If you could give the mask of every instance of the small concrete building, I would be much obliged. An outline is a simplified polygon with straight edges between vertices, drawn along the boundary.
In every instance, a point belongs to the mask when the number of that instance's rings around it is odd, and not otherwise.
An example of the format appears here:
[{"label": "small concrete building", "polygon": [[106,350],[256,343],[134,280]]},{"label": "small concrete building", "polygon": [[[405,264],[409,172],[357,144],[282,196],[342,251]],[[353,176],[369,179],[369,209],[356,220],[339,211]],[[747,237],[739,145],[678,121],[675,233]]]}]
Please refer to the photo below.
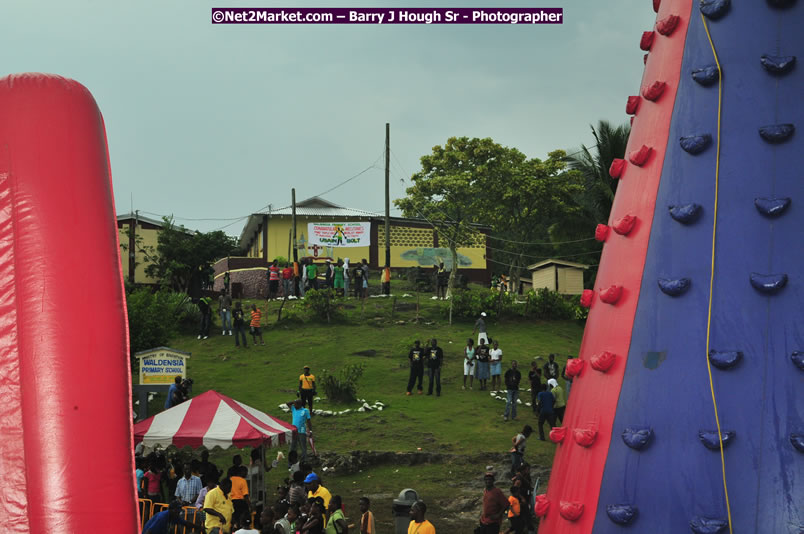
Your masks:
[{"label": "small concrete building", "polygon": [[532,290],[537,291],[542,287],[562,294],[577,295],[582,293],[584,288],[583,275],[583,271],[589,267],[587,265],[559,260],[553,259],[549,259],[544,261],[528,266],[528,270],[531,274]]}]

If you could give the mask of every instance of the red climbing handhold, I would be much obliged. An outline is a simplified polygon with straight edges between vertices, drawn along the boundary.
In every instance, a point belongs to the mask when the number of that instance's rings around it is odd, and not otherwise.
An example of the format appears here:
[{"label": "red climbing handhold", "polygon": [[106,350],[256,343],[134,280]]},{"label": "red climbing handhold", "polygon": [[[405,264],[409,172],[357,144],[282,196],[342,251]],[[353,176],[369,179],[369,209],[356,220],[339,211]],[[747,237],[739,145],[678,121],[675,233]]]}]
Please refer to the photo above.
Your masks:
[{"label": "red climbing handhold", "polygon": [[600,242],[605,242],[608,236],[609,232],[609,226],[602,224],[598,224],[595,231],[595,239]]},{"label": "red climbing handhold", "polygon": [[661,0],[653,0],[653,8],[654,12],[658,13],[660,6]]},{"label": "red climbing handhold", "polygon": [[592,368],[600,372],[606,372],[612,367],[614,363],[616,358],[615,354],[608,351],[605,351],[599,354],[593,355],[590,359],[590,363]]},{"label": "red climbing handhold", "polygon": [[614,304],[618,301],[621,296],[622,292],[622,286],[613,285],[608,288],[600,291],[600,296],[602,301],[608,304]]},{"label": "red climbing handhold", "polygon": [[637,111],[641,100],[641,96],[629,96],[627,100],[626,109],[626,113],[630,115],[634,115]]},{"label": "red climbing handhold", "polygon": [[609,169],[609,173],[612,178],[616,179],[620,178],[624,170],[626,162],[625,159],[615,158],[612,163]]},{"label": "red climbing handhold", "polygon": [[545,494],[540,494],[535,497],[535,501],[534,512],[537,517],[542,517],[546,516],[549,509],[550,502]]},{"label": "red climbing handhold", "polygon": [[583,513],[584,509],[584,505],[582,503],[576,502],[560,501],[560,515],[565,519],[569,521],[575,521],[580,518]]},{"label": "red climbing handhold", "polygon": [[640,167],[645,164],[649,157],[652,151],[652,148],[645,145],[641,145],[640,149],[632,151],[629,155],[629,161],[633,164]]},{"label": "red climbing handhold", "polygon": [[577,444],[585,447],[589,447],[595,442],[597,435],[597,431],[592,429],[575,429],[573,433],[574,439]]},{"label": "red climbing handhold", "polygon": [[641,93],[644,98],[651,101],[656,101],[661,95],[664,91],[666,87],[666,83],[661,81],[656,81],[650,85],[643,87]]},{"label": "red climbing handhold", "polygon": [[635,118],[636,117],[632,116],[630,118],[630,125],[633,126],[633,123]]},{"label": "red climbing handhold", "polygon": [[580,300],[580,305],[587,308],[591,306],[594,296],[594,291],[587,289],[582,292]]},{"label": "red climbing handhold", "polygon": [[621,235],[627,235],[631,232],[634,227],[637,220],[636,216],[630,215],[626,215],[616,221],[612,226],[615,232]]},{"label": "red climbing handhold", "polygon": [[643,64],[646,65],[648,59],[649,53],[648,55],[647,53],[643,55]]},{"label": "red climbing handhold", "polygon": [[580,375],[585,365],[585,361],[577,358],[572,358],[567,361],[566,368],[566,375],[570,377],[576,377]]},{"label": "red climbing handhold", "polygon": [[656,30],[661,34],[665,36],[670,36],[676,28],[680,21],[680,17],[676,15],[670,15],[660,20],[656,24]]},{"label": "red climbing handhold", "polygon": [[566,427],[555,427],[551,429],[549,434],[549,438],[552,442],[556,443],[560,443],[564,440],[566,432]]},{"label": "red climbing handhold", "polygon": [[651,48],[654,38],[654,31],[645,31],[642,35],[640,42],[640,49],[647,51]]}]

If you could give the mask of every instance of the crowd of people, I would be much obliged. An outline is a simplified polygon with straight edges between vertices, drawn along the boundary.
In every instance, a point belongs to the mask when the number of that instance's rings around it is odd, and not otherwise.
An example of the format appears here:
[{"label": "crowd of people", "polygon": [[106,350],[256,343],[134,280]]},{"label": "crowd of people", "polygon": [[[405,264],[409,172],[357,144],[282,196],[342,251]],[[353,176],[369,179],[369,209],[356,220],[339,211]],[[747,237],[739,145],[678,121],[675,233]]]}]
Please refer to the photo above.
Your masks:
[{"label": "crowd of people", "polygon": [[[287,476],[271,497],[266,496],[264,470],[278,469],[281,456],[263,469],[262,449],[252,449],[250,464],[245,465],[239,453],[232,457],[232,464],[225,472],[209,460],[209,451],[203,450],[198,458],[187,459],[178,453],[171,457],[156,452],[136,457],[136,477],[140,498],[159,503],[170,503],[166,509],[150,517],[143,526],[142,534],[167,534],[175,526],[183,526],[192,531],[212,534],[377,534],[370,498],[364,496],[359,499],[359,511],[355,516],[347,517],[342,497],[326,487],[320,475],[314,472],[312,466],[293,447],[287,457]],[[425,519],[426,504],[419,500],[410,508],[410,531],[419,534],[436,533],[433,525]],[[297,409],[305,411],[298,398],[293,404]]]}]

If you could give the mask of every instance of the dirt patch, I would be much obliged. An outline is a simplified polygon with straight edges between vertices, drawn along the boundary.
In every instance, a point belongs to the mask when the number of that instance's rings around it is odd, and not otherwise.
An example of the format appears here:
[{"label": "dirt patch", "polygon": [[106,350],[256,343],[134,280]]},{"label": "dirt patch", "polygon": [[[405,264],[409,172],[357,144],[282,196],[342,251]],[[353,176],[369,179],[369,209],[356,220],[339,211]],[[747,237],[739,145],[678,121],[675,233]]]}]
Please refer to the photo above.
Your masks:
[{"label": "dirt patch", "polygon": [[376,350],[372,349],[367,349],[369,350],[365,350],[353,353],[355,355],[367,357],[372,357],[376,356],[377,352]]}]

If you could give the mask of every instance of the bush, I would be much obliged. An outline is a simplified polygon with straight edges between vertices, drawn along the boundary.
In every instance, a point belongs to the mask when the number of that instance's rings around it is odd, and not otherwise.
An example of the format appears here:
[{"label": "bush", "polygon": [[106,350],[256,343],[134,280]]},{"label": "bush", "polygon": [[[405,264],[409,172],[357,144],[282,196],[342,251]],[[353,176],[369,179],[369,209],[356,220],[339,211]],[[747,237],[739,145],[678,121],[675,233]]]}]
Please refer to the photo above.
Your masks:
[{"label": "bush", "polygon": [[344,403],[348,403],[356,401],[357,397],[357,382],[362,375],[364,370],[364,365],[362,364],[353,364],[344,366],[337,377],[328,373],[324,373],[320,380],[320,382],[327,397],[330,401]]},{"label": "bush", "polygon": [[556,292],[550,291],[545,288],[541,288],[537,292],[529,291],[527,295],[528,302],[525,307],[527,311],[526,316],[540,319],[551,320],[567,320],[576,318],[576,311],[572,302],[563,296]]},{"label": "bush", "polygon": [[310,290],[306,292],[303,302],[305,308],[318,318],[325,319],[329,322],[333,318],[337,317],[341,315],[341,308],[336,298],[336,294],[334,289],[329,288],[318,290]]},{"label": "bush", "polygon": [[[515,306],[515,295],[488,289],[454,289],[451,298],[453,309],[453,318],[477,319],[482,311],[487,313],[487,319],[497,318],[500,314],[504,316],[513,313]],[[441,312],[448,316],[450,307],[450,301],[444,301],[441,306]]]},{"label": "bush", "polygon": [[175,308],[174,293],[167,290],[161,290],[154,293],[148,288],[134,289],[127,297],[130,353],[134,364],[133,355],[137,352],[164,345],[178,333],[179,325],[174,315]]}]

